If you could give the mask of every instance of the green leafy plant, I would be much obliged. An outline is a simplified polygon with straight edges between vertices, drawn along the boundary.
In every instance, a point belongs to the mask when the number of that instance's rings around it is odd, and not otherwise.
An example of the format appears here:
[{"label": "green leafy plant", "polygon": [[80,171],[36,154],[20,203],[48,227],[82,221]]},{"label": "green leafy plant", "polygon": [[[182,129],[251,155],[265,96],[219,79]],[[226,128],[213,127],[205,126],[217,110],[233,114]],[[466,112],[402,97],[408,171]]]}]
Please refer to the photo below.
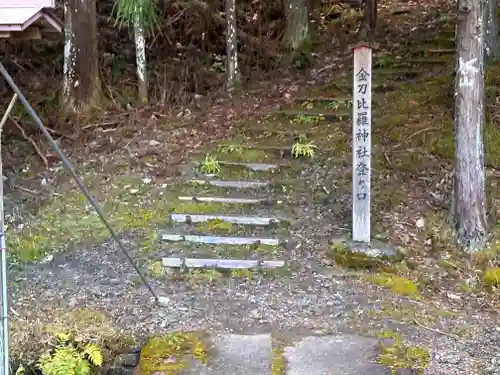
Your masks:
[{"label": "green leafy plant", "polygon": [[235,144],[221,144],[217,146],[217,151],[219,152],[228,154],[229,153],[236,153],[240,154],[243,152],[243,148],[239,145]]},{"label": "green leafy plant", "polygon": [[309,101],[304,101],[301,105],[301,107],[305,108],[310,109],[314,108],[314,106],[313,102]]},{"label": "green leafy plant", "polygon": [[333,101],[327,104],[327,108],[330,110],[338,110],[340,106],[340,103],[336,101]]},{"label": "green leafy plant", "polygon": [[71,339],[70,335],[63,333],[57,333],[57,342],[53,350],[45,352],[38,361],[37,366],[41,371],[43,375],[88,375],[93,373],[96,367],[101,367],[103,363],[103,358],[101,350],[96,344],[88,344],[84,345],[74,343]]},{"label": "green leafy plant", "polygon": [[295,142],[292,147],[292,156],[296,158],[303,156],[306,157],[312,158],[315,153],[315,149],[318,147],[312,142],[308,141],[303,138],[298,138]]},{"label": "green leafy plant", "polygon": [[220,172],[220,165],[217,159],[214,157],[207,154],[205,158],[200,167],[200,171],[203,173],[208,174],[216,174],[216,173]]},{"label": "green leafy plant", "polygon": [[313,116],[300,114],[295,117],[294,121],[299,123],[306,124],[316,124],[325,118],[322,116]]}]

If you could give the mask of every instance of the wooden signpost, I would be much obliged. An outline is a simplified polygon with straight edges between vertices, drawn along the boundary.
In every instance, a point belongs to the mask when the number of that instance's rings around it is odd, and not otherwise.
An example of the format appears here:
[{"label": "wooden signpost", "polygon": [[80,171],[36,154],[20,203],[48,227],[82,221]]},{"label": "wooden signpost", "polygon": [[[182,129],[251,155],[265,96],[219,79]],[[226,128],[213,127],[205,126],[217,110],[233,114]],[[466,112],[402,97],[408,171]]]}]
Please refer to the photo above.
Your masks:
[{"label": "wooden signpost", "polygon": [[352,174],[353,189],[352,204],[352,225],[353,241],[369,243],[371,238],[370,227],[371,177],[371,96],[372,74],[372,49],[366,45],[361,45],[354,48],[353,93],[353,129],[352,152],[353,157]]}]

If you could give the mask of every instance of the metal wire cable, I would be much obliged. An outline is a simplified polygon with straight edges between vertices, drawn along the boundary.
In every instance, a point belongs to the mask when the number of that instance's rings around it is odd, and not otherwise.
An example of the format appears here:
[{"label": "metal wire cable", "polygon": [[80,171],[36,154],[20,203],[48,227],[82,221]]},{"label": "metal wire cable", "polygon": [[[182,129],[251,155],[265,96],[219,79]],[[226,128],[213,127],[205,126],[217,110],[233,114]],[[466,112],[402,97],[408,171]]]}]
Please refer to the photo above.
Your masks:
[{"label": "metal wire cable", "polygon": [[123,243],[119,238],[97,203],[91,195],[81,178],[77,175],[72,165],[67,159],[36,113],[13,80],[1,62],[0,63],[0,72],[23,105],[37,125],[40,130],[49,141],[61,160],[64,166],[68,169],[76,183],[96,212],[110,233],[112,237],[117,243],[120,249],[126,257],[150,292],[157,304],[160,304],[160,300],[126,249]]}]

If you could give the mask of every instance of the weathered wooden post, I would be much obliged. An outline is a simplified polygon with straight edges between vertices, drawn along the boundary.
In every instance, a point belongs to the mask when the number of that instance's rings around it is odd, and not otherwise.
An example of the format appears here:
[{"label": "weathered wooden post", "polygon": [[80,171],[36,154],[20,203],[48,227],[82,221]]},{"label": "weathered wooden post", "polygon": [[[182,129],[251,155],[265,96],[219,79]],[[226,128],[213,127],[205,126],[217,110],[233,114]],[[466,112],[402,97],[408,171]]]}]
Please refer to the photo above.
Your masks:
[{"label": "weathered wooden post", "polygon": [[369,243],[371,238],[370,227],[371,223],[370,216],[371,188],[371,95],[372,73],[372,48],[363,44],[354,48],[353,93],[353,128],[352,151],[353,158],[352,173],[353,190],[352,199],[352,225],[353,241]]}]

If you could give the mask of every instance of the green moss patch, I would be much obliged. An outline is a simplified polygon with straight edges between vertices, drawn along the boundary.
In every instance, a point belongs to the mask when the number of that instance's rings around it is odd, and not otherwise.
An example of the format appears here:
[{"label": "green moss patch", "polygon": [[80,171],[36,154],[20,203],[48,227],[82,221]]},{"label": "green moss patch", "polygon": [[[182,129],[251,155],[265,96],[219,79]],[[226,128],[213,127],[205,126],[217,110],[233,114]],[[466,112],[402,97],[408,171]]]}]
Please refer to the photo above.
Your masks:
[{"label": "green moss patch", "polygon": [[234,232],[237,226],[229,222],[219,219],[211,219],[203,223],[197,223],[195,226],[196,230],[201,233],[211,233],[225,235],[230,234]]},{"label": "green moss patch", "polygon": [[380,364],[389,368],[392,375],[396,375],[398,369],[409,369],[413,370],[415,374],[424,375],[424,370],[428,367],[429,361],[429,353],[427,349],[417,346],[407,345],[403,342],[403,338],[399,333],[391,331],[383,331],[379,333],[379,337],[385,339],[392,341],[390,344],[382,344],[381,353],[378,355],[377,360]]},{"label": "green moss patch", "polygon": [[482,279],[483,284],[488,287],[498,287],[500,284],[500,268],[496,267],[489,267],[483,272]]},{"label": "green moss patch", "polygon": [[271,375],[286,375],[286,360],[284,354],[283,344],[277,341],[278,340],[273,340],[272,356],[271,367]]},{"label": "green moss patch", "polygon": [[399,276],[391,274],[383,273],[377,274],[366,276],[366,280],[371,283],[383,287],[388,287],[392,292],[396,294],[410,297],[416,299],[420,299],[421,295],[417,285],[415,282],[404,277]]},{"label": "green moss patch", "polygon": [[202,336],[195,333],[177,332],[166,335],[151,337],[141,351],[140,356],[140,360],[137,373],[139,375],[152,375],[161,373],[167,375],[174,375],[181,374],[182,370],[186,368],[188,358],[193,358],[205,364],[207,361],[207,346]]},{"label": "green moss patch", "polygon": [[351,269],[370,269],[387,270],[392,269],[392,264],[400,259],[396,257],[382,256],[370,256],[364,253],[356,251],[353,251],[343,244],[335,244],[330,247],[327,254],[330,258],[334,260],[337,265]]}]

